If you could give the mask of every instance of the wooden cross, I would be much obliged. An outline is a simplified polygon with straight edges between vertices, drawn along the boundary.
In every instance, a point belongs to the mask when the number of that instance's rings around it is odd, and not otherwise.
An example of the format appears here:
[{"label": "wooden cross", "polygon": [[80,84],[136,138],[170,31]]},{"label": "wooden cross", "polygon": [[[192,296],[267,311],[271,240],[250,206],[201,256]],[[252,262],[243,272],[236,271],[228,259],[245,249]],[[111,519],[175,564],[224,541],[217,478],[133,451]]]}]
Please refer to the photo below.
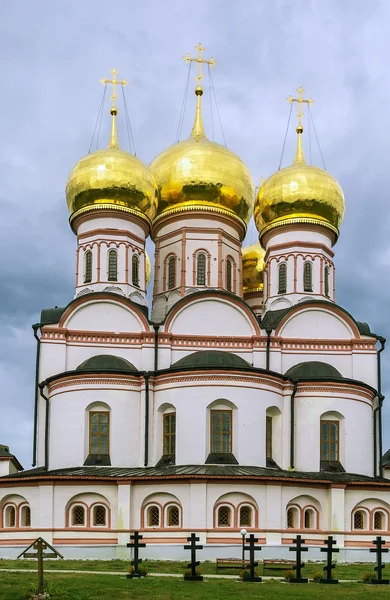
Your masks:
[{"label": "wooden cross", "polygon": [[326,579],[320,581],[324,583],[328,583],[337,584],[338,580],[332,578],[332,569],[334,569],[336,565],[332,561],[332,553],[338,553],[339,549],[332,547],[336,544],[336,540],[333,539],[333,536],[328,536],[327,540],[323,541],[326,547],[319,550],[327,553],[327,565],[323,569],[326,573]]},{"label": "wooden cross", "polygon": [[291,104],[295,102],[299,103],[299,111],[297,115],[298,119],[298,127],[302,127],[302,122],[301,120],[303,115],[302,106],[303,108],[303,103],[307,103],[309,105],[314,103],[313,99],[309,97],[308,99],[303,99],[303,92],[305,91],[301,86],[296,90],[299,94],[299,98],[294,98],[290,95],[286,100]]},{"label": "wooden cross", "polygon": [[134,557],[130,564],[134,567],[134,573],[129,577],[133,578],[140,577],[139,570],[139,565],[142,561],[142,558],[139,558],[139,548],[147,547],[145,543],[140,543],[140,541],[144,537],[137,532],[139,531],[135,531],[133,535],[130,535],[131,542],[127,544],[127,548],[134,548]]},{"label": "wooden cross", "polygon": [[385,564],[382,563],[382,554],[390,552],[388,548],[381,548],[386,544],[386,540],[382,540],[381,536],[377,536],[372,542],[375,546],[375,548],[371,548],[370,551],[376,553],[377,565],[374,569],[377,573],[378,577],[373,583],[382,584],[389,584],[389,580],[382,579],[382,571],[385,567]]},{"label": "wooden cross", "polygon": [[191,543],[188,545],[184,545],[184,549],[191,550],[191,562],[186,566],[191,569],[191,578],[200,578],[196,574],[196,567],[199,566],[200,562],[196,560],[196,550],[202,550],[204,545],[196,545],[200,538],[196,537],[196,533],[192,533],[190,537],[187,538],[187,541]]},{"label": "wooden cross", "polygon": [[244,581],[255,581],[260,582],[262,581],[261,577],[255,577],[255,569],[258,565],[258,563],[255,559],[254,555],[255,551],[259,551],[263,548],[254,544],[258,542],[258,538],[255,538],[254,534],[250,534],[249,539],[246,540],[246,543],[249,544],[249,548],[245,546],[244,551],[249,549],[249,562],[250,576],[248,579],[244,579]]},{"label": "wooden cross", "polygon": [[217,64],[211,56],[210,59],[203,59],[203,52],[207,49],[205,49],[200,42],[195,48],[198,52],[198,57],[190,57],[188,52],[183,58],[187,64],[191,62],[198,62],[198,73],[196,79],[198,81],[198,85],[200,88],[201,80],[204,76],[201,72],[201,67],[203,63],[208,64],[211,68]]},{"label": "wooden cross", "polygon": [[112,73],[112,78],[110,79],[103,78],[100,80],[103,85],[105,85],[108,83],[112,84],[112,93],[111,97],[112,103],[112,109],[116,109],[116,99],[118,95],[116,92],[116,86],[119,85],[126,86],[129,82],[125,79],[121,80],[117,80],[115,76],[119,73],[115,67],[110,70],[110,73]]},{"label": "wooden cross", "polygon": [[307,583],[309,579],[303,579],[301,576],[301,570],[305,565],[301,560],[301,552],[307,552],[309,548],[303,548],[302,546],[305,542],[305,540],[302,540],[301,535],[297,535],[295,540],[293,540],[294,546],[290,547],[288,550],[296,552],[296,563],[293,568],[296,570],[296,579],[291,579],[290,582],[292,583],[296,582],[297,583]]},{"label": "wooden cross", "polygon": [[[57,550],[42,538],[38,538],[20,554],[17,558],[23,557],[24,558],[38,558],[38,589],[37,594],[44,594],[45,590],[43,563],[43,558],[64,558]],[[52,552],[43,553],[48,547]],[[28,552],[32,547],[36,552]]]}]

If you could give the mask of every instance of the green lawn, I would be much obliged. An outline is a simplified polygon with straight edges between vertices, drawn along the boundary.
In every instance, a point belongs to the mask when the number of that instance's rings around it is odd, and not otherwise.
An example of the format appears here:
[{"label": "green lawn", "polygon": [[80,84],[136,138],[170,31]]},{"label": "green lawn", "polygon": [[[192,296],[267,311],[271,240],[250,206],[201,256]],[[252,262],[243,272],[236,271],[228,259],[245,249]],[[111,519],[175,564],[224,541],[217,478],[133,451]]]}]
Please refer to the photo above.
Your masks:
[{"label": "green lawn", "polygon": [[[372,586],[360,584],[341,584],[330,588],[319,584],[294,585],[277,582],[269,582],[262,584],[243,583],[232,580],[209,580],[202,582],[186,582],[180,579],[168,578],[147,578],[140,580],[129,580],[124,577],[116,576],[47,573],[46,577],[52,600],[120,600],[124,599],[173,600],[188,600],[192,599],[207,600],[239,600],[261,598],[268,600],[279,600],[282,595],[292,600],[309,599],[319,599],[328,600],[330,595],[333,600],[342,599],[389,598],[390,589],[386,586]],[[29,597],[27,593],[36,583],[32,573],[0,573],[0,600],[21,600]]]}]

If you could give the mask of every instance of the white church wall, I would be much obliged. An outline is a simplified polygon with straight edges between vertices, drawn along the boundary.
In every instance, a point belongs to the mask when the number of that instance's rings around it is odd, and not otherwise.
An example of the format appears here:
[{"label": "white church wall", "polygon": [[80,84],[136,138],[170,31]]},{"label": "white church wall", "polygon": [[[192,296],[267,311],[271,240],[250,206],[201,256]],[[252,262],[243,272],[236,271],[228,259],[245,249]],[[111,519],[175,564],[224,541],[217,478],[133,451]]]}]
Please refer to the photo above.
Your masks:
[{"label": "white church wall", "polygon": [[278,333],[280,337],[286,338],[316,340],[340,340],[345,339],[349,340],[355,337],[354,332],[349,325],[342,317],[321,308],[315,308],[305,307],[305,309],[294,313],[280,329]]},{"label": "white church wall", "polygon": [[[66,520],[67,512],[72,505],[79,502],[83,504],[87,507],[91,507],[95,503],[101,503],[109,508],[111,528],[115,529],[118,525],[118,513],[117,509],[118,503],[118,489],[116,483],[110,485],[99,481],[99,484],[93,483],[84,488],[79,485],[55,486],[54,493],[53,509],[51,515],[55,528],[62,529],[67,526]],[[76,533],[76,537],[80,537],[81,532],[84,533],[84,528],[79,527],[79,532]],[[71,524],[68,519],[68,528]],[[64,532],[61,532],[61,538]],[[74,533],[68,537],[75,535]]]},{"label": "white church wall", "polygon": [[130,307],[126,307],[112,300],[105,299],[104,301],[91,299],[88,303],[76,307],[65,321],[64,326],[72,330],[79,330],[87,332],[92,332],[97,331],[102,332],[107,331],[115,333],[118,332],[139,332],[144,330],[144,326],[141,319]]}]

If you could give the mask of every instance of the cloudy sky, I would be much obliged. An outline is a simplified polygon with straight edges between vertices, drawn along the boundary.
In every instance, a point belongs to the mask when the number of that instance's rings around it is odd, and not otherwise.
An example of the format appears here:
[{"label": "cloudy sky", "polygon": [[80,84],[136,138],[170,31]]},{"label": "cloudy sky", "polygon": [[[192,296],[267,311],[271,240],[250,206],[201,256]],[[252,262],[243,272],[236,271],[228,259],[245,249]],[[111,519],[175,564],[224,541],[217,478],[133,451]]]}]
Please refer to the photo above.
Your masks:
[{"label": "cloudy sky", "polygon": [[[146,163],[175,140],[187,73],[182,56],[201,41],[218,63],[212,74],[227,145],[247,163],[255,179],[268,176],[278,168],[289,111],[286,99],[300,84],[315,101],[312,111],[327,169],[340,181],[345,193],[347,210],[336,252],[337,300],[359,320],[368,321],[373,331],[390,338],[390,229],[389,188],[390,110],[389,39],[390,3],[385,0],[197,0],[196,4],[182,0],[118,0],[111,2],[96,0],[19,0],[0,4],[0,55],[1,75],[0,112],[0,304],[0,382],[0,443],[8,444],[26,469],[31,465],[35,346],[31,325],[39,320],[40,308],[66,305],[74,295],[75,238],[68,226],[64,191],[68,174],[75,163],[88,152],[102,93],[100,81],[114,65],[131,83],[126,91],[137,154]],[[390,350],[384,360],[384,393],[389,393],[385,411],[384,451],[390,446]],[[182,136],[188,135],[193,114],[193,96],[189,96]],[[292,162],[294,136],[291,128],[284,163]],[[106,145],[109,118],[103,120],[101,142]],[[209,107],[205,93],[205,119],[210,131]],[[321,167],[320,156],[313,143],[313,161]],[[123,126],[121,139],[127,148]],[[216,142],[222,139],[216,127]]]}]

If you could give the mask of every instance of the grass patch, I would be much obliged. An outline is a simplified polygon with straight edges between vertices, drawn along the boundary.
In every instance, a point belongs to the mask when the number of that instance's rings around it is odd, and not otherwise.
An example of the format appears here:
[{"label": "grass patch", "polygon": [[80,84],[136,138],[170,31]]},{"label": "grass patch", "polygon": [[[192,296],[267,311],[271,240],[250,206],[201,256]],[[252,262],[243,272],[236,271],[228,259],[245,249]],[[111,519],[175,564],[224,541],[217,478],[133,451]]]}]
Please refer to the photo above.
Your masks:
[{"label": "grass patch", "polygon": [[[147,578],[139,580],[129,580],[122,576],[115,577],[100,575],[65,574],[47,573],[46,578],[52,600],[122,600],[131,598],[137,600],[189,600],[193,599],[206,600],[237,600],[258,599],[260,595],[267,600],[280,600],[281,594],[293,600],[313,599],[328,600],[330,592],[328,586],[322,586],[318,584],[294,585],[277,582],[269,582],[262,584],[241,583],[231,580],[210,580],[202,582],[186,582],[181,579],[169,578]],[[0,600],[20,600],[28,598],[27,592],[36,584],[36,577],[29,573],[0,573]],[[383,599],[389,597],[389,588],[352,583],[331,587],[332,600],[367,598]]]}]

